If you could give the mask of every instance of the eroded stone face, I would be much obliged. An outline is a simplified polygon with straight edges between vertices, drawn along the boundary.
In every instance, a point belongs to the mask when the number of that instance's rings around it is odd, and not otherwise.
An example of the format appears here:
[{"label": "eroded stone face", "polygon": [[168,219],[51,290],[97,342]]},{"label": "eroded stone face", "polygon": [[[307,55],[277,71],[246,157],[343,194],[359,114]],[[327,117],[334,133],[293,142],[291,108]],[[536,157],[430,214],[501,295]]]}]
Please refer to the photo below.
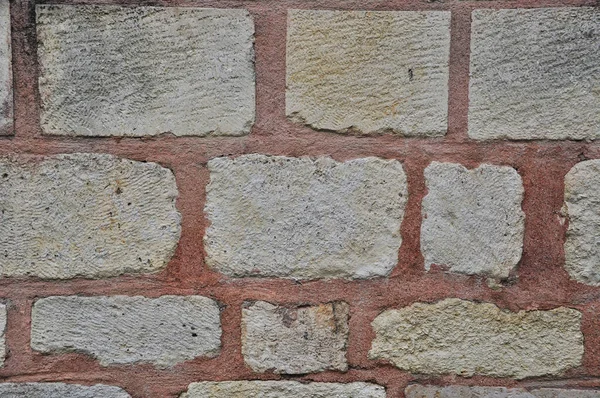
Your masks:
[{"label": "eroded stone face", "polygon": [[56,296],[37,300],[32,309],[31,348],[46,353],[83,352],[99,359],[101,366],[120,364],[151,363],[161,367],[167,367],[200,356],[214,357],[219,353],[221,332],[219,307],[215,301],[201,296],[164,296],[152,299],[138,296],[87,297],[69,296]]},{"label": "eroded stone face", "polygon": [[337,383],[322,383],[316,382],[302,383],[291,381],[232,381],[228,382],[202,382],[190,384],[188,391],[179,398],[281,398],[285,397],[304,398],[386,398],[386,393],[384,387],[373,384],[358,382],[345,384]]},{"label": "eroded stone face", "polygon": [[99,384],[91,386],[86,386],[73,384],[57,383],[0,383],[0,397],[4,397],[8,398],[13,397],[42,398],[130,398],[130,395],[120,388],[116,387]]},{"label": "eroded stone face", "polygon": [[297,374],[311,373],[327,370],[347,370],[346,352],[348,335],[349,306],[343,302],[323,304],[316,306],[293,308],[279,307],[263,301],[248,303],[242,312],[242,352],[246,363],[256,372],[272,371],[276,373]]},{"label": "eroded stone face", "polygon": [[286,113],[294,120],[318,129],[365,134],[385,132],[408,136],[443,136],[447,129],[448,87],[448,69],[450,38],[450,12],[432,11],[409,12],[405,11],[353,11],[289,10],[288,17],[286,61]]},{"label": "eroded stone face", "polygon": [[35,159],[20,157],[0,159],[0,208],[2,215],[0,226],[0,275],[13,277],[32,276],[55,279],[80,277],[97,278],[114,276],[126,273],[156,272],[165,267],[174,252],[180,233],[180,216],[175,207],[175,200],[178,194],[174,174],[156,163],[137,162],[108,155],[79,153]]},{"label": "eroded stone face", "polygon": [[[3,366],[6,356],[6,337],[5,332],[6,334],[7,318],[7,310],[5,304],[0,304],[0,366]],[[1,388],[0,391],[1,393]]]},{"label": "eroded stone face", "polygon": [[569,221],[566,241],[564,246],[566,259],[565,266],[572,279],[590,285],[600,285],[600,247],[597,242],[600,234],[600,160],[590,160],[576,164],[565,177],[565,204],[563,210]]},{"label": "eroded stone face", "polygon": [[12,63],[11,40],[10,6],[8,0],[0,0],[0,135],[13,134],[13,104],[12,81]]},{"label": "eroded stone face", "polygon": [[370,358],[388,360],[401,369],[414,373],[433,374],[455,374],[468,377],[476,374],[497,377],[507,377],[521,379],[528,377],[559,374],[568,369],[581,365],[584,348],[580,312],[562,307],[548,311],[522,311],[515,313],[504,311],[490,303],[477,303],[456,299],[447,299],[434,304],[417,303],[401,309],[384,311],[372,323],[376,336],[369,354]]},{"label": "eroded stone face", "polygon": [[405,392],[406,398],[596,398],[600,397],[600,391],[588,390],[542,388],[544,389],[532,389],[528,390],[520,388],[487,387],[449,386],[443,387],[433,386],[411,385],[406,388]]},{"label": "eroded stone face", "polygon": [[208,265],[220,272],[233,277],[259,276],[306,279],[329,278],[366,278],[387,275],[397,263],[401,239],[399,231],[407,198],[406,176],[399,161],[374,158],[355,159],[341,163],[328,158],[315,159],[257,155],[246,155],[235,158],[219,158],[211,160],[208,165],[210,174],[205,211],[210,222],[204,239]]},{"label": "eroded stone face", "polygon": [[597,91],[600,84],[600,10],[596,7],[558,7],[541,9],[508,9],[498,10],[486,9],[474,10],[472,14],[470,72],[469,137],[477,139],[579,139],[600,137],[600,96]]},{"label": "eroded stone face", "polygon": [[254,120],[254,85],[253,22],[248,12],[241,9],[206,9],[174,7],[124,7],[101,5],[37,5],[37,33],[40,68],[39,88],[42,104],[41,123],[44,134],[95,136],[142,136],[169,133],[177,135],[220,135],[237,136],[249,133]]},{"label": "eroded stone face", "polygon": [[520,176],[514,168],[484,164],[470,171],[460,164],[434,162],[425,169],[427,193],[422,202],[423,221],[421,231],[421,247],[427,271],[434,264],[448,269],[452,272],[481,275],[502,279],[507,278],[521,258],[524,232],[524,213],[521,207],[523,196],[523,188]]}]

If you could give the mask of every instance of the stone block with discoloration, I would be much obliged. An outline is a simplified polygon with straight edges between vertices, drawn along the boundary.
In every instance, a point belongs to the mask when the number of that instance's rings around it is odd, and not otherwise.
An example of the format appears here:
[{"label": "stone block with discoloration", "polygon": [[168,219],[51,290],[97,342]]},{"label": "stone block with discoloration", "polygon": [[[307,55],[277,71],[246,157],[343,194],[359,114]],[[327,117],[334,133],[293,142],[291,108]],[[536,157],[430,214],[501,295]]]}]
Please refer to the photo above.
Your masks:
[{"label": "stone block with discoloration", "polygon": [[565,175],[565,201],[563,211],[568,219],[568,228],[566,241],[564,247],[566,259],[565,266],[571,278],[585,284],[599,286],[600,282],[600,246],[597,239],[600,234],[600,160],[589,160],[577,164]]},{"label": "stone block with discoloration", "polygon": [[256,372],[272,371],[276,373],[300,374],[331,370],[347,370],[346,352],[347,348],[349,307],[346,303],[331,303],[305,307],[291,308],[277,306],[260,301],[255,303],[248,303],[242,312],[242,352],[246,363]]},{"label": "stone block with discoloration", "polygon": [[425,258],[425,266],[428,270],[434,264],[458,273],[482,275],[505,280],[521,259],[524,231],[524,213],[521,207],[524,191],[521,178],[514,168],[484,164],[470,171],[460,164],[432,162],[425,170],[427,193],[422,202],[421,250]]},{"label": "stone block with discoloration", "polygon": [[205,210],[210,223],[204,239],[208,265],[220,272],[235,277],[257,276],[307,279],[330,278],[367,278],[386,275],[396,266],[401,242],[400,227],[407,198],[407,182],[402,166],[398,161],[373,158],[354,159],[341,163],[328,158],[309,159],[259,155],[242,155],[236,158],[216,158],[207,163],[210,173]]},{"label": "stone block with discoloration", "polygon": [[41,123],[44,134],[94,136],[144,136],[165,133],[202,136],[214,135],[237,136],[249,133],[254,121],[255,97],[253,41],[254,29],[252,18],[245,9],[207,9],[172,7],[129,7],[81,5],[37,5],[37,34],[40,69],[39,86],[42,105]]},{"label": "stone block with discoloration", "polygon": [[3,366],[6,356],[6,337],[7,315],[7,309],[5,304],[0,304],[0,366]]},{"label": "stone block with discoloration", "polygon": [[291,10],[288,14],[287,42],[286,109],[287,115],[297,122],[304,123],[317,129],[364,134],[387,132],[400,135],[431,137],[444,135],[447,129],[450,32],[450,11],[353,11]]},{"label": "stone block with discoloration", "polygon": [[102,154],[79,154],[49,156],[43,159],[18,157],[0,159],[0,207],[2,218],[0,225],[0,276],[15,277],[33,276],[49,279],[64,279],[78,277],[96,278],[109,277],[127,273],[147,273],[156,272],[164,268],[174,253],[180,234],[180,216],[175,207],[175,200],[178,194],[175,178],[171,171],[155,163],[133,161]]},{"label": "stone block with discoloration", "polygon": [[590,390],[566,389],[549,388],[535,389],[495,387],[446,386],[445,387],[416,385],[409,385],[405,391],[406,398],[600,398],[600,391]]},{"label": "stone block with discoloration", "polygon": [[8,0],[0,0],[0,135],[9,135],[13,133],[13,102],[12,79],[12,63],[11,40],[10,6]]},{"label": "stone block with discoloration", "polygon": [[470,68],[469,117],[469,136],[478,140],[499,139],[595,139],[600,137],[600,9],[596,7],[554,7],[556,8],[510,9],[496,10],[488,9],[474,10],[472,16]]},{"label": "stone block with discoloration", "polygon": [[109,386],[100,384],[89,386],[60,383],[0,383],[0,397],[7,398],[25,397],[30,398],[130,398],[129,394],[119,387]]},{"label": "stone block with discoloration", "polygon": [[369,383],[357,382],[344,384],[340,383],[323,383],[317,382],[301,383],[293,381],[230,381],[226,382],[202,382],[190,384],[188,391],[180,396],[180,398],[281,398],[285,397],[304,398],[386,398],[386,393],[384,387]]},{"label": "stone block with discoloration", "polygon": [[376,335],[369,354],[370,358],[389,360],[399,368],[413,373],[434,374],[455,374],[467,377],[477,375],[522,379],[528,377],[562,374],[566,370],[581,365],[584,350],[581,326],[581,312],[563,307],[545,311],[521,311],[517,313],[502,310],[493,304],[472,302],[456,299],[447,299],[434,304],[417,303],[401,309],[386,310],[373,321],[372,325]]},{"label": "stone block with discoloration", "polygon": [[31,347],[36,351],[55,354],[70,352],[83,352],[99,359],[101,365],[151,363],[159,367],[166,367],[201,356],[213,357],[219,354],[221,342],[220,310],[216,302],[208,298],[200,296],[165,296],[154,298],[120,296],[100,297],[56,296],[37,300],[32,308]]}]

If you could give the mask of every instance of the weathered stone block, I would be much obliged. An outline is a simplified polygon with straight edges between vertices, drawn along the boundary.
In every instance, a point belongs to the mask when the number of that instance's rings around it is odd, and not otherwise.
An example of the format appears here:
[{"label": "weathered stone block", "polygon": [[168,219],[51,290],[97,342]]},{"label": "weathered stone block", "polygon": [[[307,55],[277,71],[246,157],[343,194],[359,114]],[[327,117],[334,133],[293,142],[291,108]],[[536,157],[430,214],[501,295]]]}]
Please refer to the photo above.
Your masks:
[{"label": "weathered stone block", "polygon": [[504,311],[490,303],[477,303],[456,299],[447,299],[434,304],[417,303],[398,310],[388,310],[379,315],[372,323],[376,336],[369,354],[372,359],[386,359],[401,369],[415,373],[432,374],[456,374],[468,377],[476,374],[497,377],[508,377],[520,379],[528,377],[559,374],[568,369],[581,365],[584,351],[580,312],[562,307],[548,311],[522,311],[515,313]]},{"label": "weathered stone block", "polygon": [[35,276],[43,278],[108,277],[125,273],[156,272],[165,267],[174,252],[180,233],[180,216],[175,207],[177,189],[173,172],[156,164],[133,161],[100,154],[71,154],[48,157],[40,161],[27,161],[23,158],[0,159],[0,208],[2,215],[0,226],[0,276]]},{"label": "weathered stone block", "polygon": [[75,5],[37,5],[37,32],[40,69],[39,85],[42,104],[41,124],[44,134],[96,136],[140,136],[170,133],[177,135],[243,135],[249,132],[254,120],[255,89],[254,85],[253,22],[248,12],[241,9],[203,9],[183,7],[125,7],[81,4]]},{"label": "weathered stone block", "polygon": [[592,7],[512,9],[495,10],[489,9],[473,10],[472,23],[469,107],[469,136],[476,139],[580,139],[600,137],[600,9]]},{"label": "weathered stone block", "polygon": [[514,168],[484,164],[471,171],[458,164],[433,162],[425,170],[427,193],[422,202],[423,221],[421,231],[421,247],[425,260],[425,266],[428,271],[433,264],[448,268],[452,272],[483,275],[501,279],[506,278],[521,258],[524,232],[524,213],[521,208],[523,189],[521,178]]},{"label": "weathered stone block", "polygon": [[386,398],[386,393],[384,387],[373,384],[358,382],[345,384],[337,383],[321,383],[317,382],[301,383],[293,381],[232,381],[228,382],[202,382],[190,384],[188,391],[179,398],[270,398],[288,397],[301,398]]},{"label": "weathered stone block", "polygon": [[313,159],[257,155],[245,155],[234,159],[226,158],[213,159],[208,163],[211,179],[207,189],[206,213],[210,222],[204,241],[209,266],[227,275],[237,277],[256,276],[306,279],[327,278],[365,278],[387,275],[397,263],[401,239],[399,231],[408,194],[405,174],[399,161],[373,158],[356,159],[340,163],[328,158]]},{"label": "weathered stone block", "polygon": [[386,132],[408,136],[443,136],[447,129],[448,87],[448,70],[450,39],[450,11],[351,11],[291,10],[288,14],[287,45],[286,113],[294,120],[319,129],[367,134]]},{"label": "weathered stone block", "polygon": [[57,383],[0,383],[0,397],[5,398],[27,397],[28,398],[123,398],[130,398],[130,395],[120,388],[116,387],[99,384],[91,386],[86,386],[73,384]]},{"label": "weathered stone block", "polygon": [[12,63],[11,40],[10,6],[8,0],[0,0],[0,135],[8,135],[13,133],[13,103],[12,80]]},{"label": "weathered stone block", "polygon": [[5,304],[0,304],[0,366],[3,366],[6,356],[6,337],[5,332],[6,334],[7,318],[7,309]]},{"label": "weathered stone block", "polygon": [[528,390],[520,388],[486,387],[450,386],[444,387],[415,385],[411,385],[406,388],[405,392],[406,398],[600,398],[600,391],[588,390],[564,389],[548,389],[548,388]]},{"label": "weathered stone block", "polygon": [[348,332],[349,305],[342,302],[295,308],[280,307],[260,301],[249,305],[242,310],[242,350],[245,362],[255,371],[260,372],[272,371],[276,373],[300,374],[331,370],[347,370],[346,351]]},{"label": "weathered stone block", "polygon": [[565,177],[565,202],[563,210],[569,221],[566,241],[564,246],[566,259],[565,266],[572,279],[591,285],[600,285],[600,246],[597,241],[600,234],[600,160],[590,160],[576,164]]},{"label": "weathered stone block", "polygon": [[45,353],[83,352],[99,359],[101,365],[105,366],[117,364],[152,363],[159,367],[167,367],[200,356],[214,357],[219,353],[221,332],[219,307],[215,301],[201,296],[164,296],[152,299],[138,296],[88,297],[69,296],[63,297],[58,296],[41,299],[35,302],[32,312],[31,347],[35,350]]}]

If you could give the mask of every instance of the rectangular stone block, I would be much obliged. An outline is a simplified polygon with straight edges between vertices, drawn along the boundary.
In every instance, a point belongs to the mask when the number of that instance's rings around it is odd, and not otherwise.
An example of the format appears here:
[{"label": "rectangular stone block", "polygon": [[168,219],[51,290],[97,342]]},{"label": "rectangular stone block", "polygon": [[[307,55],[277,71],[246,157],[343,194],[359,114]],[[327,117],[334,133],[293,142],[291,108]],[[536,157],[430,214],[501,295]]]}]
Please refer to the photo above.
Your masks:
[{"label": "rectangular stone block", "polygon": [[566,389],[555,389],[551,388],[533,389],[494,387],[445,386],[447,387],[415,385],[409,385],[405,391],[406,398],[600,398],[600,391],[590,390]]},{"label": "rectangular stone block", "polygon": [[4,363],[6,356],[6,337],[7,315],[7,309],[5,304],[0,304],[0,367],[4,365]]},{"label": "rectangular stone block", "polygon": [[290,374],[301,374],[332,370],[346,371],[348,367],[346,358],[348,331],[349,306],[342,302],[292,308],[277,306],[261,301],[247,304],[242,311],[242,351],[246,364],[257,372],[271,372]]},{"label": "rectangular stone block", "polygon": [[99,384],[90,386],[60,383],[0,383],[0,397],[5,398],[15,398],[19,397],[34,398],[130,398],[129,394],[120,388],[116,387]]},{"label": "rectangular stone block", "polygon": [[600,137],[600,9],[596,7],[557,8],[532,9],[474,10],[472,14],[470,72],[469,137],[480,140],[502,139],[595,139]]},{"label": "rectangular stone block", "polygon": [[433,264],[445,268],[452,272],[481,275],[499,279],[506,279],[519,262],[522,252],[524,229],[524,213],[521,207],[524,191],[521,178],[516,170],[510,167],[483,164],[475,169],[469,170],[460,164],[432,162],[425,170],[427,193],[422,202],[421,250],[425,258],[425,266],[428,271]]},{"label": "rectangular stone block", "polygon": [[581,313],[575,310],[562,307],[547,311],[521,311],[517,313],[505,311],[490,303],[478,303],[456,299],[447,299],[433,304],[417,303],[401,309],[386,310],[373,321],[372,325],[376,335],[369,354],[370,358],[388,360],[399,368],[413,373],[432,374],[454,374],[466,377],[480,375],[521,379],[536,376],[559,375],[567,370],[581,365],[584,349],[581,328]]},{"label": "rectangular stone block", "polygon": [[11,35],[10,8],[9,0],[0,0],[0,135],[9,135],[13,133],[13,103],[12,80],[12,66]]},{"label": "rectangular stone block", "polygon": [[578,163],[565,175],[565,186],[563,214],[569,220],[566,240],[564,246],[566,260],[565,266],[571,278],[581,283],[591,285],[600,286],[600,247],[598,238],[600,234],[600,160],[596,159]]},{"label": "rectangular stone block", "polygon": [[54,296],[35,301],[32,312],[31,341],[32,349],[45,353],[57,354],[67,352],[85,353],[98,359],[102,366],[121,364],[151,363],[158,367],[169,367],[181,362],[201,356],[213,357],[219,354],[221,342],[220,310],[216,302],[208,298],[200,296],[165,296],[154,298],[120,296],[104,297]]},{"label": "rectangular stone block", "polygon": [[288,14],[286,84],[286,112],[291,119],[318,129],[347,133],[369,134],[392,133],[397,135],[431,137],[445,135],[447,128],[448,92],[450,33],[450,11],[352,11],[290,10]]},{"label": "rectangular stone block", "polygon": [[180,396],[180,398],[231,398],[235,397],[252,398],[290,397],[299,398],[386,398],[386,393],[384,387],[369,383],[357,382],[345,384],[337,383],[327,383],[315,382],[301,383],[293,381],[230,381],[226,382],[200,382],[190,384],[188,391]]},{"label": "rectangular stone block", "polygon": [[214,135],[237,136],[249,133],[254,121],[255,87],[254,83],[253,22],[248,12],[241,9],[203,9],[183,7],[125,7],[101,5],[37,5],[37,32],[40,69],[39,86],[42,104],[41,124],[44,134],[95,136],[144,136],[165,133],[202,136]]},{"label": "rectangular stone block", "polygon": [[147,273],[156,272],[164,268],[174,253],[180,234],[180,216],[174,205],[178,193],[174,175],[171,171],[155,163],[133,161],[103,154],[87,154],[77,153],[36,159],[26,158],[0,158],[0,208],[1,212],[0,233],[0,276],[18,277],[31,276],[50,279],[62,279],[78,277],[98,278],[114,276],[126,273]]},{"label": "rectangular stone block", "polygon": [[309,159],[259,155],[245,155],[234,158],[216,158],[208,163],[210,174],[205,211],[210,222],[204,239],[208,265],[218,271],[233,277],[255,276],[306,279],[331,278],[366,278],[386,275],[396,266],[401,239],[399,231],[408,194],[405,174],[399,161],[374,158],[355,159],[341,163],[328,158]]}]

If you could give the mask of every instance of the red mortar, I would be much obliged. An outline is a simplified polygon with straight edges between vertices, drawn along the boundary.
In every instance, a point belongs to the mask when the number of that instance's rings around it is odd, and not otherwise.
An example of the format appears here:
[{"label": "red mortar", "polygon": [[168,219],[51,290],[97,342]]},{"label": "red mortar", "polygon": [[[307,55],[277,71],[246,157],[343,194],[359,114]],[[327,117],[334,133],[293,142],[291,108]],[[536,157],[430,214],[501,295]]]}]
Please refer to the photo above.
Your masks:
[{"label": "red mortar", "polygon": [[[191,382],[249,379],[287,379],[337,382],[366,381],[385,385],[389,397],[402,397],[404,389],[409,382],[471,385],[600,387],[600,289],[572,282],[563,267],[566,224],[560,215],[564,192],[563,177],[575,163],[588,158],[600,158],[600,143],[569,141],[510,141],[474,142],[467,137],[470,12],[475,8],[546,7],[600,5],[598,0],[526,0],[484,1],[434,0],[297,0],[93,1],[104,4],[246,8],[253,15],[256,29],[256,123],[250,136],[239,138],[177,138],[169,135],[149,138],[87,138],[47,137],[41,136],[34,3],[26,0],[16,0],[11,3],[15,108],[15,136],[0,138],[0,154],[39,155],[76,152],[108,153],[133,159],[157,162],[175,172],[180,193],[176,204],[183,217],[182,235],[175,255],[163,272],[153,275],[120,277],[104,280],[47,281],[9,278],[0,279],[0,296],[8,300],[7,359],[0,375],[4,381],[62,381],[90,384],[103,383],[123,387],[134,397],[177,397]],[[374,156],[402,161],[407,172],[410,195],[401,229],[403,240],[399,252],[399,263],[388,278],[360,281],[318,281],[298,283],[274,279],[229,279],[205,267],[202,240],[207,223],[203,213],[208,172],[205,165],[210,158],[248,153],[295,156],[329,155],[337,160]],[[285,117],[285,56],[286,10],[291,8],[361,10],[452,10],[448,135],[437,139],[403,138],[393,136],[357,137],[316,131],[290,122]],[[403,307],[415,302],[433,302],[448,297],[485,301],[515,311],[522,309],[546,309],[563,306],[582,310],[585,351],[583,366],[570,371],[561,379],[533,378],[521,382],[485,377],[462,378],[457,376],[431,377],[411,375],[384,362],[368,360],[368,353],[374,334],[370,324],[383,309]],[[152,297],[168,294],[197,294],[213,298],[223,304],[222,321],[223,333],[221,355],[212,359],[197,358],[163,371],[148,365],[99,367],[97,361],[83,354],[45,355],[33,352],[29,345],[31,305],[38,296],[71,295],[141,295]],[[423,169],[433,160],[455,162],[474,168],[482,162],[516,167],[526,188],[523,206],[526,216],[523,258],[511,280],[499,291],[488,287],[485,279],[433,271],[426,274],[420,248],[421,201],[425,193]],[[351,305],[348,373],[329,371],[307,376],[284,376],[254,373],[244,364],[241,352],[241,304],[246,300],[265,300],[273,303],[312,304],[341,300]],[[62,4],[93,3],[84,1],[55,1]]]}]

